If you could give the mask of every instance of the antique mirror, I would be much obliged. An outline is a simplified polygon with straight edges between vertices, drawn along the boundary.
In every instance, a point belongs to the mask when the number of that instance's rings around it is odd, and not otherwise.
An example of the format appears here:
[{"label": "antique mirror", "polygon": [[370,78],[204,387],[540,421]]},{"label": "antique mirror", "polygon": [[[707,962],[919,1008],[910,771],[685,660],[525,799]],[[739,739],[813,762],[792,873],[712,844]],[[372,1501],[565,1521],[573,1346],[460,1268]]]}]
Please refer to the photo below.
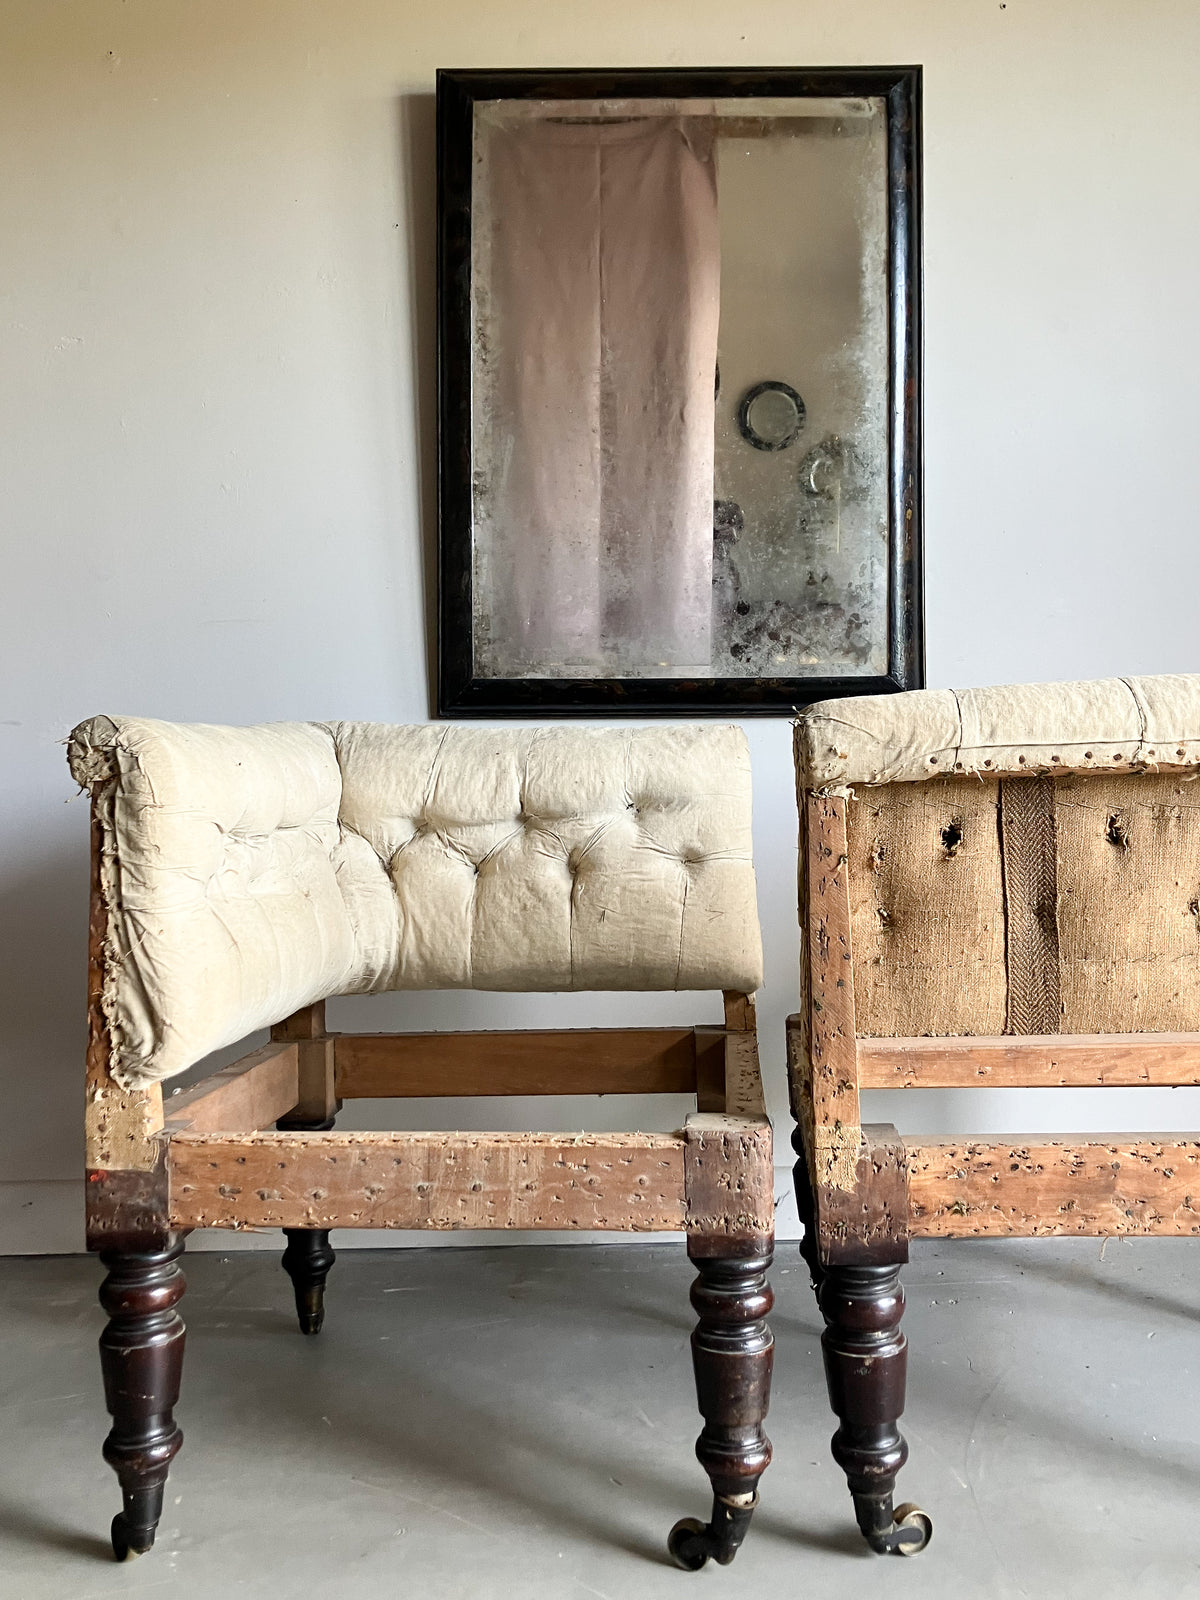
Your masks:
[{"label": "antique mirror", "polygon": [[510,72],[438,73],[439,337],[439,714],[449,715],[735,712],[777,714],[824,697],[919,687],[922,681],[920,437],[920,68]]}]

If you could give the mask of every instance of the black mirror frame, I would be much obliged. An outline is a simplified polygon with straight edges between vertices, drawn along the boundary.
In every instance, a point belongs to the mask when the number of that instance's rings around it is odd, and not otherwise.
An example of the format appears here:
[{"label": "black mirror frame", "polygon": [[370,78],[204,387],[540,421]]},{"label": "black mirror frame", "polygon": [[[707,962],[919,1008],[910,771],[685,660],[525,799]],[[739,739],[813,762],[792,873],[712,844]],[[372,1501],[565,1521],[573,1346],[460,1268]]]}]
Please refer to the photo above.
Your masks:
[{"label": "black mirror frame", "polygon": [[[436,715],[447,718],[551,715],[588,716],[784,715],[822,699],[910,690],[925,683],[922,547],[921,126],[922,70],[919,65],[796,69],[440,70],[437,74],[438,633]],[[474,674],[472,628],[471,296],[472,118],[476,101],[497,99],[739,97],[885,97],[888,153],[889,453],[888,674],[821,678],[481,678]]]}]

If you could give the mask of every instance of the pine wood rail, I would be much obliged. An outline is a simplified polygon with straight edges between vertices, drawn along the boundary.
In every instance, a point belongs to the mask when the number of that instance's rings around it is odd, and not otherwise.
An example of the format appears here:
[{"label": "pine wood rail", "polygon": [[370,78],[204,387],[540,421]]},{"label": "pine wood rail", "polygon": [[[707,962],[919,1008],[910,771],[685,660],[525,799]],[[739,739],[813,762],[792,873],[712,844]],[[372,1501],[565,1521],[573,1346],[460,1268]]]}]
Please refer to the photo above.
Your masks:
[{"label": "pine wood rail", "polygon": [[343,1098],[503,1096],[693,1093],[697,1082],[695,1029],[648,1028],[644,1029],[502,1031],[408,1034],[339,1034],[333,1036],[336,1093]]},{"label": "pine wood rail", "polygon": [[1138,1133],[1011,1136],[1002,1140],[904,1138],[908,1173],[910,1233],[915,1236],[960,1237],[1007,1236],[1200,1234],[1200,1135]]},{"label": "pine wood rail", "polygon": [[1200,1086],[1200,1033],[1143,1033],[1135,1034],[925,1037],[857,1039],[858,1079],[861,1088],[1056,1087]]},{"label": "pine wood rail", "polygon": [[269,1126],[295,1107],[299,1093],[297,1048],[295,1044],[272,1042],[187,1089],[165,1098],[165,1129],[168,1133],[219,1131],[223,1129],[255,1129]]},{"label": "pine wood rail", "polygon": [[421,1229],[514,1228],[530,1229],[675,1230],[684,1227],[684,1139],[680,1135],[633,1133],[612,1134],[264,1132],[249,1134],[178,1134],[169,1141],[170,1217],[175,1227],[375,1227]]}]

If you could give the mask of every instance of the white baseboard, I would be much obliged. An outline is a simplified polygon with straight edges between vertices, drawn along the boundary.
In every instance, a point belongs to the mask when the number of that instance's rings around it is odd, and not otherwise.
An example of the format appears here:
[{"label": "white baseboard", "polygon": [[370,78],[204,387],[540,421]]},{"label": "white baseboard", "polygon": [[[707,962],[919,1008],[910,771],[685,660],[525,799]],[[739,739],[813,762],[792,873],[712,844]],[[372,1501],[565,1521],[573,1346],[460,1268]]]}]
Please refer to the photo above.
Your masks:
[{"label": "white baseboard", "polygon": [[[44,1255],[81,1253],[84,1249],[84,1185],[82,1179],[0,1183],[0,1255]],[[442,1232],[338,1229],[333,1237],[336,1248],[478,1247],[482,1245],[655,1243],[680,1238],[673,1234],[624,1234],[545,1231],[484,1231]],[[188,1237],[189,1251],[280,1250],[278,1230],[235,1232],[223,1230],[197,1230]],[[796,1211],[790,1167],[776,1168],[777,1239],[794,1241],[802,1235]]]}]

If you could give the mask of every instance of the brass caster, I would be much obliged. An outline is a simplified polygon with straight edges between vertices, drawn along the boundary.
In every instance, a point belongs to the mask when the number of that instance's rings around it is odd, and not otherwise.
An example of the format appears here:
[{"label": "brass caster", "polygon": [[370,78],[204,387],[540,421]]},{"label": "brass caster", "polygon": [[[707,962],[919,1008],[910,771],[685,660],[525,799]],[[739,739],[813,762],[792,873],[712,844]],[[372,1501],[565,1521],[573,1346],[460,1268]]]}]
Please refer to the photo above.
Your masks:
[{"label": "brass caster", "polygon": [[915,1503],[905,1503],[893,1510],[890,1493],[880,1494],[858,1493],[853,1496],[859,1528],[870,1548],[877,1554],[913,1555],[925,1548],[932,1536],[932,1519]]},{"label": "brass caster", "polygon": [[932,1536],[932,1522],[927,1513],[913,1503],[904,1503],[892,1513],[891,1525],[884,1528],[863,1529],[864,1536],[873,1551],[882,1555],[890,1554],[908,1556],[918,1553],[928,1545]]},{"label": "brass caster", "polygon": [[905,1503],[894,1510],[893,1553],[903,1556],[915,1555],[924,1549],[932,1538],[933,1527],[931,1517],[914,1503]]},{"label": "brass caster", "polygon": [[131,1561],[146,1553],[152,1548],[154,1540],[153,1531],[141,1530],[131,1530],[123,1514],[119,1513],[112,1520],[110,1531],[110,1538],[115,1559],[119,1562]]},{"label": "brass caster", "polygon": [[705,1524],[694,1518],[685,1518],[676,1523],[668,1538],[668,1550],[677,1564],[686,1570],[700,1570],[710,1558],[722,1565],[729,1565],[734,1559],[747,1533],[752,1515],[758,1503],[757,1493],[748,1493],[729,1498],[715,1495],[711,1522]]},{"label": "brass caster", "polygon": [[667,1543],[669,1553],[677,1565],[684,1570],[697,1571],[703,1568],[713,1552],[707,1526],[696,1518],[688,1517],[678,1521],[670,1531]]}]

